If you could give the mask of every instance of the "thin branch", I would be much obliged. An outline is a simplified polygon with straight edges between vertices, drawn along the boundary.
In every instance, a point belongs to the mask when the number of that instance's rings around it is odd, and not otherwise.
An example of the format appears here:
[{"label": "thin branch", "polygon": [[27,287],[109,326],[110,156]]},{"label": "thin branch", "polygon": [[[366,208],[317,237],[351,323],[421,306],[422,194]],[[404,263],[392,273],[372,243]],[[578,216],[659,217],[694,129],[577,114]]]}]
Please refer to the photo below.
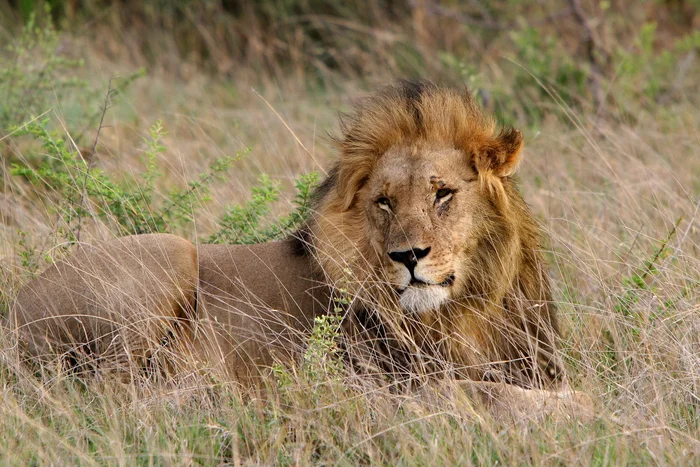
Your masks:
[{"label": "thin branch", "polygon": [[662,242],[659,248],[656,252],[654,256],[645,266],[644,271],[641,276],[641,280],[645,280],[647,276],[653,272],[655,264],[665,250],[668,244],[675,235],[677,231],[678,227],[683,219],[682,215],[677,220],[672,229],[667,236]]},{"label": "thin branch", "polygon": [[93,163],[95,154],[97,150],[97,146],[102,129],[104,125],[104,119],[107,112],[111,107],[110,100],[114,90],[112,87],[112,78],[110,78],[108,84],[108,89],[105,95],[103,104],[101,110],[101,115],[100,120],[90,154],[84,156],[79,149],[78,152],[85,165],[85,174],[83,179],[81,196],[78,213],[78,223],[76,231],[76,240],[78,244],[78,248],[80,248],[80,236],[82,225],[82,208],[88,197],[87,192],[87,183]]}]

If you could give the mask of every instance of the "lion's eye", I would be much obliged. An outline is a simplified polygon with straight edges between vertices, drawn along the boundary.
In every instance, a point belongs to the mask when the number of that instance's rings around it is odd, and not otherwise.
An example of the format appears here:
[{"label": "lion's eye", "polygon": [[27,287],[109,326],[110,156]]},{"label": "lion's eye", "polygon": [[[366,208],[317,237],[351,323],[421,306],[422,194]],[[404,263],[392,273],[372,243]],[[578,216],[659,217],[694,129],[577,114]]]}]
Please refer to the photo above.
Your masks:
[{"label": "lion's eye", "polygon": [[391,202],[388,197],[381,196],[383,197],[379,197],[376,201],[376,203],[380,208],[389,212],[391,212]]},{"label": "lion's eye", "polygon": [[439,203],[443,203],[449,200],[452,196],[454,192],[451,189],[443,188],[436,191],[436,202]]}]

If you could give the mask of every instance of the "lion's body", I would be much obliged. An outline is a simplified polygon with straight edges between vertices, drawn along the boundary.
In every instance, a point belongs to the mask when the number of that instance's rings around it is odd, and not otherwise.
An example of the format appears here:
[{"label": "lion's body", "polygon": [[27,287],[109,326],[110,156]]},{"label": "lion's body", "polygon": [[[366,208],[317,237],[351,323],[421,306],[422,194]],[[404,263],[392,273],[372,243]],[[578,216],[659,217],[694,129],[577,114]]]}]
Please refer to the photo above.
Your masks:
[{"label": "lion's body", "polygon": [[496,132],[493,120],[485,116],[469,95],[423,83],[399,83],[362,102],[343,123],[339,161],[315,193],[313,213],[299,232],[284,241],[250,246],[195,245],[168,235],[135,236],[83,250],[38,277],[21,291],[9,317],[36,354],[49,350],[44,340],[53,344],[53,351],[74,352],[78,346],[97,356],[116,342],[131,352],[136,348],[147,359],[167,345],[174,353],[221,368],[238,381],[246,381],[277,359],[295,358],[313,324],[313,318],[333,308],[332,295],[340,293],[351,299],[345,321],[345,346],[350,358],[395,377],[411,374],[432,375],[452,374],[483,389],[500,383],[498,395],[518,393],[502,387],[539,388],[557,388],[564,377],[553,350],[558,333],[547,274],[540,253],[540,231],[511,177],[521,158],[522,137],[515,129]]},{"label": "lion's body", "polygon": [[169,365],[191,364],[193,359],[214,368],[244,384],[257,376],[257,371],[273,364],[276,359],[288,361],[303,344],[303,337],[312,327],[314,317],[326,311],[328,306],[328,289],[316,278],[309,259],[295,253],[291,241],[252,245],[195,245],[176,236],[152,234],[121,238],[93,246],[86,246],[67,260],[52,266],[21,290],[8,318],[10,328],[18,330],[23,344],[34,358],[48,363],[61,355],[73,364],[88,364],[92,368],[95,362],[119,370],[142,367],[160,352]]}]

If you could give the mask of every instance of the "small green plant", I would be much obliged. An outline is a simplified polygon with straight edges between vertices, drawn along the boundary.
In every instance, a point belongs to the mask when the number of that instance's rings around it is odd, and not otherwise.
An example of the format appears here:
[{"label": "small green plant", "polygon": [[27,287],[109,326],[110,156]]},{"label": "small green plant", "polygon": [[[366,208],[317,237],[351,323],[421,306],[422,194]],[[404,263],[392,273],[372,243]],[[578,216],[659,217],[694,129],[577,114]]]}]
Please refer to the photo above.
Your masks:
[{"label": "small green plant", "polygon": [[304,387],[309,384],[316,386],[331,382],[339,382],[345,371],[344,354],[341,344],[342,331],[341,327],[345,310],[350,302],[349,293],[344,289],[338,289],[338,294],[334,299],[334,306],[332,311],[327,314],[319,316],[314,319],[314,325],[307,341],[307,345],[299,368],[293,373],[284,364],[277,364],[273,366],[273,373],[279,389],[288,390],[293,387],[296,377],[305,383]]},{"label": "small green plant", "polygon": [[619,296],[615,308],[616,312],[626,317],[635,317],[632,307],[639,299],[641,292],[649,289],[647,282],[648,278],[658,275],[657,264],[659,260],[664,258],[668,244],[676,233],[678,226],[682,220],[682,216],[677,221],[667,236],[661,243],[650,259],[644,263],[643,267],[633,273],[628,277],[623,278],[622,283],[625,288],[624,292]]},{"label": "small green plant", "polygon": [[219,221],[220,229],[208,238],[208,243],[249,244],[264,241],[261,224],[265,217],[270,211],[270,205],[279,199],[280,190],[278,184],[270,179],[267,175],[263,174],[258,180],[258,185],[251,190],[251,199],[241,206],[231,206]]},{"label": "small green plant", "polygon": [[161,139],[166,133],[159,121],[150,129],[150,137],[145,140],[145,172],[138,177],[124,181],[118,181],[100,169],[91,166],[88,159],[83,157],[67,136],[48,130],[48,119],[42,119],[15,130],[15,136],[29,136],[40,143],[43,150],[38,167],[14,164],[10,173],[24,178],[33,185],[43,188],[46,195],[52,198],[52,205],[58,215],[61,235],[70,242],[78,240],[83,224],[92,218],[99,218],[112,225],[117,234],[122,235],[156,232],[164,232],[191,221],[198,200],[205,194],[210,184],[246,152],[219,158],[210,167],[208,172],[200,175],[198,179],[189,183],[187,189],[174,191],[162,199],[155,200],[155,182],[161,176],[156,163],[157,155],[166,150]]},{"label": "small green plant", "polygon": [[300,177],[295,183],[297,193],[293,202],[295,208],[289,215],[285,216],[273,223],[265,222],[270,212],[271,204],[279,200],[280,191],[279,184],[263,174],[258,181],[258,185],[251,190],[251,199],[242,205],[230,207],[219,222],[220,228],[206,240],[209,243],[246,244],[257,243],[279,238],[291,232],[302,224],[311,209],[311,194],[318,181],[318,175],[315,171]]},{"label": "small green plant", "polygon": [[312,380],[319,380],[325,378],[338,378],[342,373],[344,368],[342,350],[340,345],[341,331],[341,324],[345,307],[348,303],[346,291],[340,290],[340,296],[335,298],[335,306],[331,313],[314,318],[314,326],[305,352],[303,369],[308,377]]},{"label": "small green plant", "polygon": [[25,231],[19,230],[18,233],[20,238],[18,243],[20,262],[25,275],[30,278],[34,277],[40,268],[39,262],[37,258],[38,253],[36,248],[28,243],[27,234]]},{"label": "small green plant", "polygon": [[319,180],[319,176],[318,172],[311,172],[306,174],[301,175],[295,182],[296,195],[293,201],[294,210],[289,214],[279,219],[268,228],[264,234],[265,240],[270,239],[279,238],[291,232],[300,227],[310,213],[311,207],[311,197],[313,190],[317,185]]}]

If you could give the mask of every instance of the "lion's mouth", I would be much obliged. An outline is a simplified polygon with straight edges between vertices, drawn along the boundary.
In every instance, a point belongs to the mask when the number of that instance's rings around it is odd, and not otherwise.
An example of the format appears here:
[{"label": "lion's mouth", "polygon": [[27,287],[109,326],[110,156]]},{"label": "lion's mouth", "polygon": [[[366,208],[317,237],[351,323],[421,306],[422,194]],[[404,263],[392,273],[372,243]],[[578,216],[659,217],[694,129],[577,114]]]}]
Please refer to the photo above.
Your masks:
[{"label": "lion's mouth", "polygon": [[428,282],[412,277],[408,285],[404,287],[397,287],[396,290],[399,295],[403,294],[407,290],[410,288],[424,288],[433,286],[448,287],[454,284],[455,280],[454,274],[452,274],[443,281],[439,283],[432,283]]},{"label": "lion's mouth", "polygon": [[434,285],[427,282],[413,278],[412,278],[408,286],[419,287],[426,287],[432,285]]}]

